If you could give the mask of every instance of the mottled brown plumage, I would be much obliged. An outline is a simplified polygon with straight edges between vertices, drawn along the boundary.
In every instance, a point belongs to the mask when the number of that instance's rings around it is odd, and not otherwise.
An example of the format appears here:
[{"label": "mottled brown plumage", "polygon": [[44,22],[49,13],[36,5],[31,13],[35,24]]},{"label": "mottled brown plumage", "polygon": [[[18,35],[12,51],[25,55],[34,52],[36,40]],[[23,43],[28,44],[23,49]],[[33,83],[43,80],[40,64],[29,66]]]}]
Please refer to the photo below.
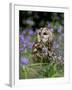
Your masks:
[{"label": "mottled brown plumage", "polygon": [[[51,30],[45,27],[43,28],[39,28],[41,29],[37,30],[37,42],[35,42],[32,48],[33,59],[37,58],[39,60],[45,58],[51,57],[53,53],[52,48],[53,35],[51,31],[49,31]],[[45,50],[44,51],[44,49],[45,49]]]}]

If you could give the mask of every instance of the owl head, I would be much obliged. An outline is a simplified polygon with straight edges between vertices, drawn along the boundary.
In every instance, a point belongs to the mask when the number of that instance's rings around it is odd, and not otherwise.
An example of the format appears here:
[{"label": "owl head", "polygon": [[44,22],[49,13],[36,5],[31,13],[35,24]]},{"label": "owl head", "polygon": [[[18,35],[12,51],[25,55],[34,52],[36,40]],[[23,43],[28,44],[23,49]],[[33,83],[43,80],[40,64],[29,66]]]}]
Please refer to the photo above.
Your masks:
[{"label": "owl head", "polygon": [[48,42],[52,42],[53,38],[53,34],[52,34],[51,30],[46,27],[42,28],[41,27],[38,31],[37,29],[37,36],[38,42],[42,42],[41,41],[44,43]]}]

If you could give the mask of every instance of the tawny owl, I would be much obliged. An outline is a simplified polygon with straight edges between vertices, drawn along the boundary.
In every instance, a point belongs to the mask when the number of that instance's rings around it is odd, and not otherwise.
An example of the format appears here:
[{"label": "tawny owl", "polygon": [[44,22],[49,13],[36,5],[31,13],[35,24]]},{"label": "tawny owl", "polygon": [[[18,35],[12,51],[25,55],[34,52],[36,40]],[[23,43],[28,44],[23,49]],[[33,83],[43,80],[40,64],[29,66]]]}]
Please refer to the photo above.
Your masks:
[{"label": "tawny owl", "polygon": [[45,27],[43,28],[39,28],[41,29],[37,30],[37,42],[34,44],[32,49],[33,57],[39,59],[39,60],[45,58],[47,58],[52,55],[52,47],[53,35],[51,31],[49,31],[51,30]]},{"label": "tawny owl", "polygon": [[37,30],[37,36],[38,42],[43,42],[46,47],[48,47],[49,50],[51,50],[52,46],[53,38],[53,34],[50,29],[49,29],[45,27],[43,28],[39,28],[41,29]]},{"label": "tawny owl", "polygon": [[[43,28],[39,28],[41,29],[37,30],[37,42],[34,43],[32,49],[33,60],[37,61],[38,62],[42,62],[40,61],[44,62],[48,62],[53,60],[56,61],[57,60],[61,61],[61,60],[59,56],[58,58],[55,52],[55,49],[53,49],[53,40],[54,36],[52,31],[51,33],[51,30],[46,27]],[[59,59],[60,59],[60,60],[59,60]]]}]

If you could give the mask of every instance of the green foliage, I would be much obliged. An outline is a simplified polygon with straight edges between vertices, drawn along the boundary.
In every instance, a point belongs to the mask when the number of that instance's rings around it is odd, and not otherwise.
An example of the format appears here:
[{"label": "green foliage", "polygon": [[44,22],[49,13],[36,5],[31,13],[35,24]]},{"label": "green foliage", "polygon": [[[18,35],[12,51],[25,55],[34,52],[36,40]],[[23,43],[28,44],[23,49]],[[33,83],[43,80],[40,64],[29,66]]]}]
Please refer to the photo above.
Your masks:
[{"label": "green foliage", "polygon": [[20,69],[20,79],[27,79],[30,78],[28,79],[35,78],[42,78],[55,77],[63,77],[64,75],[64,66],[61,62],[60,64],[58,60],[56,61],[57,60],[53,61],[52,61],[48,63],[36,63],[25,65],[27,66],[23,65]]}]

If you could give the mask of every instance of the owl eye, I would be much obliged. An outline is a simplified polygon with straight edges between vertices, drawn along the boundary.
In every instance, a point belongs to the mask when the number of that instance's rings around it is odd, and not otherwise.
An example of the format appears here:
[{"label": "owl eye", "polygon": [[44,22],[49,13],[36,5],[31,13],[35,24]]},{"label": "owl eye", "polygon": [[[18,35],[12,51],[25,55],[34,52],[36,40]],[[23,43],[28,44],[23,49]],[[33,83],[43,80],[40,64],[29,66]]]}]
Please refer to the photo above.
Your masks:
[{"label": "owl eye", "polygon": [[44,31],[43,35],[47,35],[46,31],[45,33]]}]

